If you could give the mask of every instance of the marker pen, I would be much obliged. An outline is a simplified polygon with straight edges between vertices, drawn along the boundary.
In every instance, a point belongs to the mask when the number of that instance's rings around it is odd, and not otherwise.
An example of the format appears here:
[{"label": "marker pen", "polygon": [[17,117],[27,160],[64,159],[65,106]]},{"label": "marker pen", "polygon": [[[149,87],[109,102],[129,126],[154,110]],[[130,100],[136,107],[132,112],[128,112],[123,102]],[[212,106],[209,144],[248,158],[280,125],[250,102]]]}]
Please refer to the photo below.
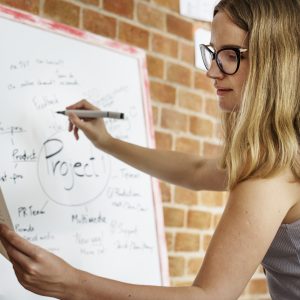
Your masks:
[{"label": "marker pen", "polygon": [[124,119],[124,113],[114,112],[108,111],[88,110],[67,110],[63,111],[57,111],[56,113],[68,116],[70,113],[74,113],[80,118],[109,118],[120,119]]}]

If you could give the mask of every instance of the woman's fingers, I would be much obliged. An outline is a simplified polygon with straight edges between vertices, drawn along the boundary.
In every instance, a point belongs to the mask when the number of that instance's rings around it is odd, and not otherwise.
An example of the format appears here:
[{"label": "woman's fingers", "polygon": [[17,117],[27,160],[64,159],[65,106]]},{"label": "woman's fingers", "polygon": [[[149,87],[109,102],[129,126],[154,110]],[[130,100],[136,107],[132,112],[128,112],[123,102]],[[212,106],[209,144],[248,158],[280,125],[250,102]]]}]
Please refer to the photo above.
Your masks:
[{"label": "woman's fingers", "polygon": [[76,114],[72,113],[69,116],[69,120],[72,125],[73,132],[76,139],[77,141],[79,138],[79,129],[84,131],[86,130],[88,125],[87,122],[84,121],[84,119],[80,119]]},{"label": "woman's fingers", "polygon": [[16,249],[5,240],[2,240],[2,243],[6,250],[8,254],[10,260],[13,264],[15,263],[21,266],[21,268],[26,269],[30,263],[30,258],[23,253]]},{"label": "woman's fingers", "polygon": [[67,110],[80,109],[92,110],[96,110],[98,109],[97,107],[93,105],[89,102],[86,100],[84,99],[72,105],[66,107]]},{"label": "woman's fingers", "polygon": [[[70,125],[69,125],[69,129],[71,132],[73,129],[73,133],[76,140],[80,139],[79,138],[79,130],[78,126],[82,126],[81,125],[80,123],[83,122],[83,121],[79,119],[76,115],[72,113],[72,114],[69,115],[69,124],[72,124]],[[71,127],[71,130],[70,129]]]},{"label": "woman's fingers", "polygon": [[[105,144],[105,139],[110,137],[106,129],[104,121],[100,118],[80,118],[74,113],[69,112],[68,117],[69,115],[69,131],[72,132],[76,140],[80,139],[79,138],[79,130],[81,130],[90,141],[98,148]],[[75,104],[67,107],[67,109],[74,110],[79,109],[100,110],[85,100],[83,100]],[[102,139],[99,141],[100,137]]]},{"label": "woman's fingers", "polygon": [[68,131],[71,132],[72,131],[74,126],[73,125],[73,124],[69,118],[69,124]]},{"label": "woman's fingers", "polygon": [[14,270],[19,281],[25,288],[35,293],[46,296],[54,297],[60,299],[63,292],[63,287],[62,282],[68,279],[66,275],[71,274],[75,269],[71,268],[67,263],[58,257],[43,249],[30,243],[24,239],[20,237],[6,226],[0,225],[0,237],[3,244],[13,265]]},{"label": "woman's fingers", "polygon": [[4,245],[10,252],[11,253],[15,254],[16,250],[22,253],[26,256],[32,257],[36,257],[35,256],[37,252],[37,246],[31,244],[27,241],[11,230],[5,225],[1,224],[0,227],[0,235],[2,242],[3,240]]},{"label": "woman's fingers", "polygon": [[30,243],[11,230],[10,231],[7,227],[1,226],[0,232],[0,236],[2,243],[6,250],[10,259],[13,264],[15,269],[20,273],[23,273],[31,275],[37,273],[36,267],[39,262],[43,260],[43,250],[39,247]]},{"label": "woman's fingers", "polygon": [[78,127],[75,127],[74,130],[74,135],[76,140],[79,140],[79,131]]}]

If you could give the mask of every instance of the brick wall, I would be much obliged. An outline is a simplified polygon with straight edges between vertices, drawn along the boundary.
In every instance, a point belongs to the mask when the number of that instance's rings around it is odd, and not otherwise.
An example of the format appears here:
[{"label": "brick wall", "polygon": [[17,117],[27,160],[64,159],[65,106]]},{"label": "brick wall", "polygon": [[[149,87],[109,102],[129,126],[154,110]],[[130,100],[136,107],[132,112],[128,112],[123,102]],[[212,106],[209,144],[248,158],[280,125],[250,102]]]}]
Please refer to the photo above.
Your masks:
[{"label": "brick wall", "polygon": [[[203,23],[195,23],[179,14],[179,0],[0,0],[0,3],[10,6],[85,30],[142,48],[146,51],[150,84],[157,147],[161,149],[169,149],[203,155],[208,157],[216,155],[220,150],[219,144],[220,128],[218,106],[211,82],[206,78],[205,74],[194,67],[194,56],[193,33],[195,28],[201,26],[209,29],[209,24]],[[226,193],[196,192],[173,186],[162,182],[161,185],[169,260],[171,282],[172,286],[182,286],[191,284],[200,266],[209,242],[223,210],[226,199]],[[246,300],[269,299],[264,276],[260,267],[240,298]]]}]

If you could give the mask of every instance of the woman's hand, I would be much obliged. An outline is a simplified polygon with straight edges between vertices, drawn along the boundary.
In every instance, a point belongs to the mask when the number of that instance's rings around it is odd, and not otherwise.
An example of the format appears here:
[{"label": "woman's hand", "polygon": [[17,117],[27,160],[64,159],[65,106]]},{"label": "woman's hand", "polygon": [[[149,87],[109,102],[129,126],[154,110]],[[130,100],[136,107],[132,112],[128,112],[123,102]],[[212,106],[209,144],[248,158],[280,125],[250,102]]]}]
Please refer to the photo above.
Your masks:
[{"label": "woman's hand", "polygon": [[[78,129],[82,130],[89,140],[98,148],[102,149],[106,147],[109,143],[112,138],[106,129],[105,125],[102,118],[92,119],[81,119],[75,114],[69,114],[69,132],[73,131],[74,135],[77,140],[79,139]],[[86,100],[82,100],[72,105],[65,108],[68,110],[74,110],[78,109],[83,110],[100,110],[94,106]]]},{"label": "woman's hand", "polygon": [[68,299],[67,294],[70,289],[69,286],[77,280],[78,271],[63,260],[51,253],[41,248],[30,243],[21,237],[4,225],[0,223],[0,239],[7,252],[16,274],[17,278],[21,285],[30,291],[45,296],[54,297],[60,299]]}]

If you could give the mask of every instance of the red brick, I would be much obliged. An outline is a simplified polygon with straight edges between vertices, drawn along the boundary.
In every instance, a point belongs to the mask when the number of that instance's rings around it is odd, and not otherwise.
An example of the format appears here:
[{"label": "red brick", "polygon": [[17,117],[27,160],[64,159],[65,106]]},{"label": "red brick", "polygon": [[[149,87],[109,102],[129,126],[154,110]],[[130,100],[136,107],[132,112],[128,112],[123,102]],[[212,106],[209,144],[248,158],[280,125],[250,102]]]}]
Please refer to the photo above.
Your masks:
[{"label": "red brick", "polygon": [[179,106],[191,110],[195,112],[201,112],[202,110],[203,100],[201,96],[191,92],[181,89],[179,91]]},{"label": "red brick", "polygon": [[165,26],[165,14],[158,10],[150,6],[143,3],[139,3],[137,7],[137,13],[138,19],[142,24],[156,28],[162,30],[164,30]]},{"label": "red brick", "polygon": [[181,60],[186,62],[192,65],[193,66],[195,66],[195,49],[193,44],[189,44],[185,43],[181,42],[183,43],[180,43],[180,49],[181,55],[180,56]]},{"label": "red brick", "polygon": [[162,79],[164,75],[164,61],[161,59],[154,56],[148,55],[147,56],[147,66],[148,72],[150,76],[157,77]]},{"label": "red brick", "polygon": [[121,22],[119,26],[119,38],[120,40],[130,44],[134,45],[141,48],[148,49],[149,45],[149,32],[141,28],[127,23]]},{"label": "red brick", "polygon": [[197,192],[182,187],[176,186],[175,189],[175,203],[189,205],[196,205],[198,202],[198,196]]},{"label": "red brick", "polygon": [[175,237],[175,251],[183,251],[194,252],[199,251],[200,242],[200,238],[198,234],[184,233],[177,233]]},{"label": "red brick", "polygon": [[168,32],[192,41],[194,40],[194,29],[193,22],[191,22],[187,21],[182,18],[171,15],[168,15],[167,18],[167,30]]},{"label": "red brick", "polygon": [[176,139],[176,142],[175,149],[178,151],[193,154],[199,154],[200,150],[200,145],[198,141],[193,139],[184,137],[181,137]]},{"label": "red brick", "polygon": [[207,29],[205,30],[211,31],[211,22],[201,21],[195,21],[193,25],[194,25],[194,31],[195,31],[200,28],[203,29]]},{"label": "red brick", "polygon": [[169,270],[170,276],[182,276],[184,273],[185,261],[183,257],[178,257],[170,256],[169,259]]},{"label": "red brick", "polygon": [[153,121],[154,125],[158,125],[159,118],[158,113],[159,115],[159,109],[156,107],[152,105],[152,113]]},{"label": "red brick", "polygon": [[134,4],[134,1],[132,0],[103,0],[103,8],[108,11],[112,12],[121,16],[133,19]]},{"label": "red brick", "polygon": [[159,34],[153,34],[152,39],[152,49],[155,53],[156,52],[175,58],[178,56],[178,42],[175,40],[164,36]]},{"label": "red brick", "polygon": [[164,207],[163,212],[164,210],[164,220],[165,226],[170,227],[183,227],[184,223],[184,210],[175,208]]},{"label": "red brick", "polygon": [[197,88],[205,91],[212,94],[216,95],[216,90],[213,85],[213,80],[212,80],[205,75],[204,73],[200,72],[195,72],[195,78],[194,80],[195,84],[195,88]]},{"label": "red brick", "polygon": [[165,236],[166,240],[167,250],[170,251],[172,251],[174,248],[174,234],[169,232],[166,232],[166,238]]},{"label": "red brick", "polygon": [[167,8],[173,11],[178,12],[179,12],[179,0],[153,0],[153,2],[159,5]]},{"label": "red brick", "polygon": [[193,281],[189,280],[179,281],[175,281],[171,280],[171,286],[176,287],[187,287],[187,286],[189,287],[193,285]]},{"label": "red brick", "polygon": [[208,229],[211,227],[211,223],[212,217],[211,213],[207,212],[192,210],[191,209],[188,213],[187,226],[190,228],[194,228],[203,230],[204,229]]},{"label": "red brick", "polygon": [[199,272],[201,265],[203,261],[203,258],[192,258],[188,260],[188,270],[187,268],[188,275],[195,275]]},{"label": "red brick", "polygon": [[69,25],[77,27],[79,26],[79,22],[80,10],[79,6],[64,1],[58,0],[46,0],[44,6],[44,14],[54,20]]},{"label": "red brick", "polygon": [[160,102],[172,104],[175,104],[176,98],[176,89],[173,87],[169,85],[152,81],[150,83],[151,98]]},{"label": "red brick", "polygon": [[211,137],[212,137],[213,133],[213,124],[211,121],[197,117],[193,117],[193,115],[190,119],[190,132],[196,135]]},{"label": "red brick", "polygon": [[219,145],[213,144],[206,142],[204,142],[203,154],[206,158],[210,158],[219,157],[222,153],[222,151],[223,147]]},{"label": "red brick", "polygon": [[161,122],[161,126],[164,128],[173,129],[171,130],[180,131],[186,131],[187,129],[187,116],[174,110],[168,109],[163,109],[162,111]]},{"label": "red brick", "polygon": [[205,112],[209,115],[214,117],[220,119],[221,113],[221,111],[219,107],[218,101],[215,99],[206,99],[204,103],[205,103]]},{"label": "red brick", "polygon": [[172,135],[170,134],[156,131],[155,134],[156,147],[157,149],[166,150],[171,150],[172,148]]},{"label": "red brick", "polygon": [[100,35],[112,38],[116,38],[116,21],[114,18],[103,15],[94,11],[88,10],[84,10],[83,13],[83,25],[84,29]]},{"label": "red brick", "polygon": [[213,228],[216,228],[220,221],[222,216],[222,214],[217,214],[213,216]]},{"label": "red brick", "polygon": [[38,14],[39,12],[39,0],[26,0],[28,1],[20,0],[0,0],[0,3],[15,8],[22,10],[27,11],[34,14]]},{"label": "red brick", "polygon": [[212,238],[212,236],[207,234],[206,233],[203,237],[203,244],[202,242],[201,248],[203,251],[207,251],[209,245]]},{"label": "red brick", "polygon": [[252,279],[250,283],[248,285],[248,290],[250,294],[266,294],[268,290],[267,288],[267,284],[265,279]]},{"label": "red brick", "polygon": [[162,201],[168,203],[166,202],[171,202],[171,191],[170,184],[166,183],[167,182],[160,181],[160,189],[161,193]]},{"label": "red brick", "polygon": [[214,207],[222,207],[223,205],[223,193],[219,192],[207,191],[201,191],[200,196],[201,194],[200,200],[200,204],[207,206]]},{"label": "red brick", "polygon": [[173,82],[184,85],[190,87],[192,82],[192,70],[186,67],[176,64],[172,64],[170,63],[167,68],[167,79]]}]

